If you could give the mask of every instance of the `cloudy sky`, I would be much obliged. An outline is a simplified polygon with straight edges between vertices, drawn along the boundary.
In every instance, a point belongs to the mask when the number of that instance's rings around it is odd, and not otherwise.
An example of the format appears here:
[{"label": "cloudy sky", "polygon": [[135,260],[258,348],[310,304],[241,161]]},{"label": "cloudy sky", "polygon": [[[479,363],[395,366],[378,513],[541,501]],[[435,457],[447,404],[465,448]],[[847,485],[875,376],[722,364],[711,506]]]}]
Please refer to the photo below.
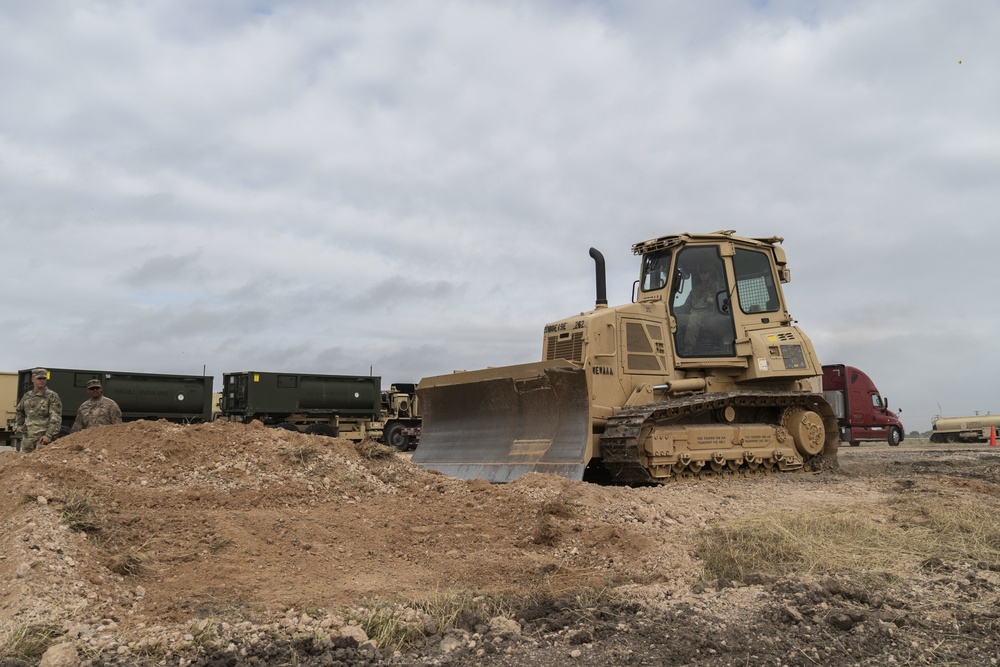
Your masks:
[{"label": "cloudy sky", "polygon": [[1000,5],[994,0],[578,0],[361,0],[143,0],[5,0],[0,7],[0,221],[4,251],[0,323],[0,371],[36,366],[212,375],[245,370],[381,375],[384,385],[467,368],[538,360],[544,324],[594,307],[593,245],[607,257],[610,303],[627,303],[639,268],[630,244],[666,234],[734,229],[743,236],[783,236],[793,279],[785,290],[791,311],[826,363],[850,363],[868,371],[911,430],[928,430],[932,416],[1000,411],[1000,311],[994,309],[1000,278]]}]

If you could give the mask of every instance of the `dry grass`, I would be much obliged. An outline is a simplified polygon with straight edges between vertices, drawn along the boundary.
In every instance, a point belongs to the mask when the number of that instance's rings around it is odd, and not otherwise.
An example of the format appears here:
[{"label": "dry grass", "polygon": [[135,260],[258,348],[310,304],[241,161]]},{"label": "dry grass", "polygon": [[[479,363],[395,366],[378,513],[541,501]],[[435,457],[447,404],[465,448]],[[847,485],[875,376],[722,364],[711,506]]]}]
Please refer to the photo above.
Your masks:
[{"label": "dry grass", "polygon": [[108,569],[117,574],[127,577],[141,575],[145,569],[144,564],[145,558],[138,554],[132,551],[127,552],[112,557],[107,564]]},{"label": "dry grass", "polygon": [[311,461],[315,459],[319,452],[318,448],[310,444],[309,445],[284,447],[279,450],[280,455],[292,463],[302,465],[306,465]]},{"label": "dry grass", "polygon": [[398,452],[397,450],[372,440],[364,440],[355,445],[356,449],[361,456],[369,460],[382,460],[395,458]]},{"label": "dry grass", "polygon": [[539,545],[551,547],[557,544],[562,535],[562,532],[558,525],[547,515],[543,515],[537,523],[531,538],[532,542]]},{"label": "dry grass", "polygon": [[574,515],[574,502],[563,493],[555,497],[545,500],[539,508],[539,514],[562,518],[568,518]]},{"label": "dry grass", "polygon": [[1000,511],[995,507],[959,497],[939,498],[910,497],[900,494],[881,505],[843,505],[797,510],[784,510],[736,518],[716,525],[702,539],[696,551],[703,560],[706,578],[722,577],[739,580],[754,572],[782,574],[794,571],[857,573],[890,573],[912,568],[929,559],[946,561],[965,560],[1000,566]]},{"label": "dry grass", "polygon": [[59,626],[52,624],[24,624],[14,628],[5,634],[0,640],[0,665],[37,665],[45,651],[51,646],[56,643],[63,633]]},{"label": "dry grass", "polygon": [[407,652],[421,646],[429,635],[442,634],[455,627],[469,629],[497,618],[516,618],[518,610],[538,606],[554,609],[581,618],[591,618],[597,608],[606,605],[619,605],[627,602],[626,598],[607,588],[577,588],[556,597],[552,591],[541,591],[525,598],[512,598],[499,595],[482,594],[467,590],[438,592],[425,599],[399,604],[377,602],[364,606],[341,611],[345,621],[357,624],[374,644],[383,650]]},{"label": "dry grass", "polygon": [[70,529],[92,535],[99,533],[102,529],[93,506],[93,500],[90,495],[76,491],[67,493],[59,510],[60,515],[62,519]]},{"label": "dry grass", "polygon": [[427,599],[404,606],[381,604],[349,610],[345,614],[346,620],[356,622],[379,647],[391,651],[407,651],[421,645],[427,635],[444,632],[456,626],[481,623],[497,616],[511,617],[515,606],[508,600],[499,596],[481,595],[469,591],[459,592],[450,591],[437,594]]}]

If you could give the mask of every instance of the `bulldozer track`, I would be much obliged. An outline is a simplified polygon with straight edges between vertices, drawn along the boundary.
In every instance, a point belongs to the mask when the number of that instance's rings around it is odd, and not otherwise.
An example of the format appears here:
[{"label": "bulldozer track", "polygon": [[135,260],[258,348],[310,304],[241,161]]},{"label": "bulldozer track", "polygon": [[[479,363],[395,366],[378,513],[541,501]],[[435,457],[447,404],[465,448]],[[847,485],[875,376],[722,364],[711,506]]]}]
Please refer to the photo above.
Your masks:
[{"label": "bulldozer track", "polygon": [[[601,439],[602,466],[615,484],[656,484],[678,479],[718,477],[757,477],[780,471],[779,466],[750,468],[745,461],[736,468],[727,468],[720,471],[692,467],[664,478],[654,478],[640,460],[640,440],[647,425],[678,425],[697,416],[732,406],[738,408],[779,408],[802,407],[819,412],[826,422],[833,418],[832,411],[821,397],[809,392],[772,390],[736,390],[734,391],[692,395],[661,402],[626,407],[609,419]],[[818,469],[821,456],[803,456],[804,464],[798,470],[809,471]]]}]

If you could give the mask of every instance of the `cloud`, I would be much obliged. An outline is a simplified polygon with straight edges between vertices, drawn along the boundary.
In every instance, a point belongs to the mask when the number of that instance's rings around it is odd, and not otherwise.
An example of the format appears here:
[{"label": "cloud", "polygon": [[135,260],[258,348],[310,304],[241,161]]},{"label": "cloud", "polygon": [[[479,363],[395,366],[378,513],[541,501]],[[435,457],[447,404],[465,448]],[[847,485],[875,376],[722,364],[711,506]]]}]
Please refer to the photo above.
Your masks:
[{"label": "cloud", "polygon": [[408,380],[461,368],[536,360],[544,323],[590,309],[594,301],[593,245],[606,255],[611,305],[629,302],[638,267],[630,244],[672,232],[735,229],[744,236],[783,235],[795,281],[787,288],[790,307],[825,359],[859,365],[925,429],[946,386],[955,412],[981,409],[983,385],[965,381],[970,368],[926,358],[953,356],[956,345],[983,369],[998,361],[988,339],[996,324],[986,300],[997,286],[990,249],[996,246],[1000,136],[995,119],[999,16],[988,2],[949,7],[928,0],[860,2],[508,2],[202,2],[161,0],[132,4],[7,2],[0,11],[0,227],[8,253],[1,323],[6,337],[0,367],[14,369],[40,364],[156,372],[247,369],[359,373],[379,366],[409,370]]}]

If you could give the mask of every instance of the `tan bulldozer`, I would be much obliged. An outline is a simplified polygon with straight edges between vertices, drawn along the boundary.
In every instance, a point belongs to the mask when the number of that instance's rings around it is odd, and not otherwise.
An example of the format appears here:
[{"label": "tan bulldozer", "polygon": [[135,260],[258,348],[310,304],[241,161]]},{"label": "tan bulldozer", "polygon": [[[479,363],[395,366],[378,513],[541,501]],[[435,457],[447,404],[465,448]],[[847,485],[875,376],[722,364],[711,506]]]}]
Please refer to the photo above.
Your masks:
[{"label": "tan bulldozer", "polygon": [[810,341],[789,316],[781,286],[791,278],[780,238],[743,238],[730,231],[670,235],[635,244],[632,251],[642,259],[631,304],[607,307],[604,257],[597,249],[589,250],[597,268],[596,308],[545,326],[542,362],[425,377],[416,388],[424,409],[421,441],[411,461],[458,478],[508,482],[531,471],[631,485],[663,482],[680,477],[761,475],[767,472],[835,468],[838,437],[836,416],[822,394],[822,368]]}]

